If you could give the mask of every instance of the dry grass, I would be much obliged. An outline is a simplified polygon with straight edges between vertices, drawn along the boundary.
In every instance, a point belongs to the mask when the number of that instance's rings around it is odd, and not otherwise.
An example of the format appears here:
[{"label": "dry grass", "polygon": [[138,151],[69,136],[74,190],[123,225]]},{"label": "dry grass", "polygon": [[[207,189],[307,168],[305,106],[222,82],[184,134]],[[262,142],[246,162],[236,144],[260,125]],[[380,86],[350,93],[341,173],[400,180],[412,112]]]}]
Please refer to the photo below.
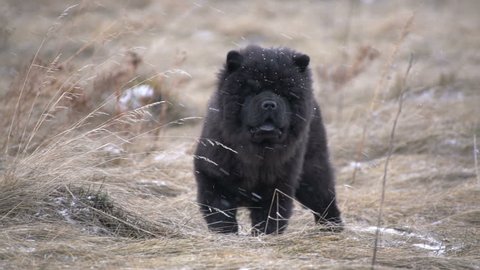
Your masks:
[{"label": "dry grass", "polygon": [[[221,1],[189,2],[138,1],[121,3],[107,0],[68,5],[56,0],[50,0],[40,5],[9,0],[0,13],[0,59],[3,64],[0,75],[0,269],[124,268],[187,269],[364,269],[370,267],[377,228],[379,232],[376,268],[455,269],[478,269],[480,265],[480,187],[478,183],[479,93],[478,89],[479,5],[476,1],[464,1],[460,4],[447,1],[373,1],[279,2],[275,1],[230,3]],[[192,169],[192,153],[208,97],[214,87],[216,71],[230,48],[251,42],[292,47],[310,54],[322,110],[326,120],[330,145],[337,176],[338,200],[347,225],[343,233],[326,232],[315,226],[310,212],[297,205],[290,225],[284,235],[251,237],[247,211],[240,209],[241,235],[220,235],[209,233],[195,203],[195,186]],[[415,65],[409,76],[409,87],[395,133],[395,144],[389,144],[392,124],[396,119],[399,98],[402,94],[404,74],[411,52],[415,55]],[[382,212],[382,229],[376,226],[386,159],[389,163]],[[148,87],[152,94],[122,103],[129,90],[139,86]],[[398,37],[413,11],[417,15],[400,47]],[[361,154],[357,159],[358,145],[362,145]],[[355,169],[355,183],[350,181]],[[396,47],[395,58],[390,50]]]}]

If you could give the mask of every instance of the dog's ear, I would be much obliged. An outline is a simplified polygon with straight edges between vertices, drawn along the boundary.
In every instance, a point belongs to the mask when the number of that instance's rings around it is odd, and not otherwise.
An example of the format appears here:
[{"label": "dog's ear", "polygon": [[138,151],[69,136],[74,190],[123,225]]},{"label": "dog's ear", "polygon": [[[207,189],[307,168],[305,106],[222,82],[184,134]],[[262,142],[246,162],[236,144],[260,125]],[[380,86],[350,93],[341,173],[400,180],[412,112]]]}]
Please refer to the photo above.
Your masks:
[{"label": "dog's ear", "polygon": [[297,54],[293,56],[293,61],[295,65],[299,68],[300,72],[304,72],[307,68],[309,64],[310,59],[308,55],[304,54]]},{"label": "dog's ear", "polygon": [[229,52],[228,51],[226,62],[227,71],[230,73],[240,68],[243,61],[243,56],[237,51],[233,50]]}]

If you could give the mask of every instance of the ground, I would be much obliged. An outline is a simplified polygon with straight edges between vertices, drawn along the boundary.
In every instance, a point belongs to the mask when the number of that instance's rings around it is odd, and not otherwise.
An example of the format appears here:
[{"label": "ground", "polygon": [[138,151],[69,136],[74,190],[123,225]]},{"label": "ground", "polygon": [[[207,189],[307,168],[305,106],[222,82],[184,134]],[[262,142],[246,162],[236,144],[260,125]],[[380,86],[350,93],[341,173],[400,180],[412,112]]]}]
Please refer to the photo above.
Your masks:
[{"label": "ground", "polygon": [[[480,269],[480,233],[479,118],[480,21],[478,1],[241,1],[121,1],[7,1],[0,9],[0,239],[0,269],[42,268],[53,269],[73,268],[268,269],[371,268],[377,229],[376,268],[461,269]],[[337,197],[346,225],[343,233],[324,232],[314,225],[311,213],[297,204],[290,224],[284,235],[251,237],[246,210],[240,213],[241,233],[237,236],[212,234],[208,231],[195,202],[195,184],[192,168],[192,154],[207,107],[206,103],[215,86],[216,73],[228,51],[255,42],[265,46],[288,46],[309,55],[314,72],[315,91],[324,115],[337,182]],[[393,136],[390,135],[400,105],[401,109]],[[385,196],[382,204],[382,183],[385,178]],[[381,204],[383,209],[379,227],[378,218]],[[158,104],[136,109],[153,101]]]}]

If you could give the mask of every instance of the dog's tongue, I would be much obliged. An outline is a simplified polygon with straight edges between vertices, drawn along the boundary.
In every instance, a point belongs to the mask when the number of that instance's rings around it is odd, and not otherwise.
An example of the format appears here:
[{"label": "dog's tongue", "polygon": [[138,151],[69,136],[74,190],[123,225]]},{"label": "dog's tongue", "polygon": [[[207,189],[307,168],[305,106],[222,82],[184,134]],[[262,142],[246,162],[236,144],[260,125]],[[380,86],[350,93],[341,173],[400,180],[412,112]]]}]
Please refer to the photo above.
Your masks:
[{"label": "dog's tongue", "polygon": [[268,132],[273,131],[275,130],[275,126],[271,123],[266,123],[262,125],[258,128],[261,131]]}]

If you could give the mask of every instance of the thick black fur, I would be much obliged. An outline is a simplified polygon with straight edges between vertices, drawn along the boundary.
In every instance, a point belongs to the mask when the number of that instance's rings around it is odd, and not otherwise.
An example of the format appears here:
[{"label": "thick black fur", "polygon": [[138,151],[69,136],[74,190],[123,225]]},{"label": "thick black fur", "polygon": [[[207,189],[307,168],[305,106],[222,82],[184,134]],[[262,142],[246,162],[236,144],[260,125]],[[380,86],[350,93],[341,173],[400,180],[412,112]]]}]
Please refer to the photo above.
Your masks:
[{"label": "thick black fur", "polygon": [[238,229],[236,213],[238,207],[249,207],[254,233],[282,233],[286,227],[292,212],[293,197],[313,211],[316,222],[337,229],[342,228],[340,213],[336,203],[334,181],[328,153],[326,135],[319,107],[313,96],[311,75],[308,56],[286,48],[267,49],[256,46],[250,46],[242,50],[229,52],[224,68],[219,73],[218,89],[212,96],[202,133],[196,150],[194,162],[200,208],[210,229],[217,232],[228,233],[236,233]]}]

